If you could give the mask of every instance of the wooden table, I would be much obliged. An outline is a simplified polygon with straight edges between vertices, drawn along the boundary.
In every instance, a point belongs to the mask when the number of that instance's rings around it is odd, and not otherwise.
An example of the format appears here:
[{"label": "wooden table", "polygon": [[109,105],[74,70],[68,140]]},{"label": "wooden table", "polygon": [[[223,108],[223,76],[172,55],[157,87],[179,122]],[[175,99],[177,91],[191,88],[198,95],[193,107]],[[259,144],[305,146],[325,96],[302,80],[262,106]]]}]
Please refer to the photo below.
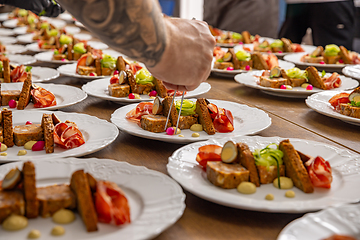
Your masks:
[{"label": "wooden table", "polygon": [[[272,125],[258,135],[267,137],[274,136],[308,139],[346,148],[356,153],[360,153],[359,135],[360,127],[348,124],[338,120],[321,115],[313,111],[306,106],[303,99],[294,99],[271,96],[254,89],[243,86],[230,79],[210,77],[208,81],[212,86],[211,91],[201,96],[206,98],[232,101],[261,109],[267,112],[272,119]],[[266,213],[229,208],[202,199],[186,191],[186,208],[183,215],[177,222],[154,239],[159,240],[165,240],[174,239],[178,240],[189,239],[244,239],[248,240],[257,239],[275,239],[283,228],[291,221],[302,216],[302,214],[288,214]],[[107,158],[142,166],[167,174],[166,167],[169,156],[177,149],[183,145],[144,139],[120,132],[119,136],[111,145],[100,151],[86,156],[87,157]],[[110,120],[110,115],[122,105],[89,96],[84,102],[60,110],[67,112],[78,112],[96,116],[103,119]],[[87,81],[63,76],[49,82],[80,87]],[[44,63],[37,63],[41,66],[52,66]]]}]

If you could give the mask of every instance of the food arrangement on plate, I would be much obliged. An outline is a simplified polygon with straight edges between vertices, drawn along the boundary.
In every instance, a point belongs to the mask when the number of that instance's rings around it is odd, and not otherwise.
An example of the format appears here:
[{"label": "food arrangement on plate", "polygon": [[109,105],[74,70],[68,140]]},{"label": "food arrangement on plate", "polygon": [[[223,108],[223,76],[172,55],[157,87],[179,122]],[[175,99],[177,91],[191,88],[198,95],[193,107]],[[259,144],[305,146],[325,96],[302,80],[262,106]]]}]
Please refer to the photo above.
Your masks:
[{"label": "food arrangement on plate", "polygon": [[[188,129],[194,132],[191,137],[200,137],[200,132],[204,131],[209,135],[213,135],[217,132],[224,133],[232,132],[234,129],[234,119],[230,110],[220,108],[203,98],[199,98],[196,102],[185,99],[181,107],[181,100],[173,101],[173,97],[166,96],[162,101],[157,97],[153,103],[149,102],[143,102],[137,105],[136,107],[126,114],[126,118],[137,123],[142,129],[155,133],[160,133],[165,132],[169,135],[176,135],[184,137],[181,133],[181,130]],[[177,121],[180,109],[182,106],[179,121]],[[168,115],[170,119],[166,119]],[[175,129],[177,125],[179,129]]]},{"label": "food arrangement on plate", "polygon": [[341,114],[351,117],[360,119],[360,87],[356,88],[352,92],[348,93],[345,92],[339,93],[330,98],[328,102],[329,102],[335,111]]},{"label": "food arrangement on plate", "polygon": [[215,37],[217,45],[226,46],[232,46],[235,44],[240,44],[244,43],[247,44],[259,41],[260,36],[259,35],[253,36],[247,31],[243,31],[241,34],[239,33],[234,32],[230,31],[225,31],[209,26],[209,28],[213,36]]},{"label": "food arrangement on plate", "polygon": [[300,44],[298,44],[292,43],[290,39],[282,38],[280,39],[276,39],[272,42],[270,44],[268,40],[265,40],[261,43],[257,41],[253,43],[253,47],[254,51],[264,52],[281,53],[303,52],[305,52],[305,51]]},{"label": "food arrangement on plate", "polygon": [[13,126],[13,116],[12,111],[4,108],[1,112],[1,121],[2,125],[1,130],[1,156],[7,156],[7,150],[13,146],[24,147],[24,149],[19,150],[17,155],[22,156],[27,154],[26,150],[30,151],[41,151],[45,150],[46,153],[53,153],[55,145],[62,148],[67,149],[77,148],[85,143],[83,135],[74,122],[67,121],[63,122],[54,114],[42,114],[41,124],[36,124],[28,121],[22,125]]},{"label": "food arrangement on plate", "polygon": [[[131,223],[130,214],[130,207],[127,199],[122,189],[116,183],[99,179],[95,179],[90,173],[86,172],[82,169],[72,173],[69,183],[51,185],[39,187],[36,186],[36,180],[35,165],[29,161],[23,163],[22,171],[15,167],[9,171],[1,182],[0,195],[1,202],[0,207],[0,222],[5,230],[10,231],[18,231],[27,227],[28,223],[28,219],[35,219],[40,216],[43,218],[51,217],[53,222],[60,224],[69,224],[73,222],[76,217],[73,211],[77,211],[80,215],[87,232],[91,232],[98,231],[98,222],[115,225],[118,226]],[[62,226],[56,226],[51,231],[51,235],[56,236],[60,236],[65,234],[65,228]],[[33,230],[28,233],[29,238],[34,235],[40,237],[41,233],[37,230]]]},{"label": "food arrangement on plate", "polygon": [[23,65],[18,66],[10,64],[10,60],[6,57],[4,55],[0,55],[0,76],[1,82],[9,83],[12,82],[24,82],[28,77],[31,81],[32,76],[31,71],[32,67],[28,66],[26,67]]}]

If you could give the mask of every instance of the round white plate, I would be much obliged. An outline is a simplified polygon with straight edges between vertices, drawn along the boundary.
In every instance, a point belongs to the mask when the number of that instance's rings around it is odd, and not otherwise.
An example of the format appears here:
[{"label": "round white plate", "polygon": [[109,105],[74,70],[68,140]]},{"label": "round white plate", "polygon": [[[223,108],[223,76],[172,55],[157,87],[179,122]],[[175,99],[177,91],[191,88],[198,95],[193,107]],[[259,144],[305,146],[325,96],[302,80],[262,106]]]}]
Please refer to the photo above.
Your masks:
[{"label": "round white plate", "polygon": [[[70,106],[78,103],[86,99],[87,95],[84,91],[76,87],[66,85],[58,84],[54,84],[49,83],[45,84],[35,84],[51,92],[55,95],[57,104],[54,106],[43,108],[35,108],[33,103],[31,101],[25,110],[54,110]],[[1,91],[8,90],[22,90],[23,83],[19,82],[14,83],[1,83]],[[10,110],[14,111],[18,111],[16,108]],[[4,106],[9,109],[11,109],[7,106]]]},{"label": "round white plate", "polygon": [[[33,43],[26,45],[25,46],[28,51],[37,52],[53,51],[51,50],[53,49],[40,49],[37,42],[31,41],[35,43]],[[21,35],[23,36],[19,36],[19,37],[26,36],[28,35]],[[32,34],[28,34],[31,35],[31,39],[32,38]]]},{"label": "round white plate", "polygon": [[0,36],[11,36],[15,34],[15,32],[11,29],[0,28]]},{"label": "round white plate", "polygon": [[[300,139],[289,139],[295,149],[311,156],[320,156],[329,162],[332,168],[333,181],[330,189],[316,188],[313,193],[305,193],[295,187],[291,188],[295,193],[295,198],[289,198],[285,197],[286,189],[277,189],[271,184],[262,184],[254,194],[247,195],[239,193],[236,189],[223,189],[212,184],[207,179],[206,172],[201,169],[195,159],[198,152],[198,147],[210,144],[214,144],[222,146],[226,141],[231,140],[246,143],[252,152],[253,150],[266,147],[270,143],[278,143],[285,138],[275,137],[243,136],[234,138],[214,139],[204,142],[200,142],[187,145],[175,151],[169,159],[167,166],[168,173],[185,189],[190,192],[199,197],[218,204],[235,208],[266,212],[301,213],[323,209],[343,203],[359,202],[360,198],[360,191],[354,191],[357,187],[360,180],[360,156],[347,150],[338,148],[319,142],[311,141]],[[274,201],[265,200],[265,196],[270,193],[274,195]]]},{"label": "round white plate", "polygon": [[97,79],[107,77],[109,76],[93,76],[81,75],[76,73],[76,69],[77,63],[73,63],[71,64],[66,64],[59,67],[57,69],[58,72],[63,75],[73,77],[87,79],[94,80],[92,79]]},{"label": "round white plate", "polygon": [[11,64],[20,65],[26,65],[31,64],[36,62],[36,59],[32,56],[28,55],[24,55],[8,54],[10,55],[5,55],[8,57]]},{"label": "round white plate", "polygon": [[329,64],[311,63],[307,63],[303,62],[300,60],[302,56],[306,54],[307,53],[292,53],[294,54],[289,54],[285,56],[284,55],[284,60],[291,62],[297,65],[305,67],[309,66],[313,66],[317,68],[318,70],[327,69],[332,69],[341,70],[343,67],[348,66],[354,66],[351,64]]},{"label": "round white plate", "polygon": [[[231,77],[237,74],[242,73],[246,73],[255,71],[257,70],[253,70],[249,71],[239,69],[237,70],[230,70],[216,69],[212,67],[212,68],[211,72],[216,74],[219,75],[230,77]],[[292,63],[281,60],[278,60],[279,64],[279,68],[280,67],[284,69],[289,69],[294,67],[295,65]],[[213,61],[212,66],[214,65],[214,58]]]},{"label": "round white plate", "polygon": [[42,82],[49,81],[55,79],[60,76],[59,72],[54,69],[45,67],[32,67],[31,71],[32,73],[32,82]]},{"label": "round white plate", "polygon": [[239,74],[235,76],[235,81],[248,87],[249,87],[261,90],[265,93],[272,95],[284,97],[297,98],[305,98],[308,96],[317,92],[329,91],[332,92],[340,90],[346,90],[356,88],[359,84],[359,82],[351,78],[346,77],[342,75],[340,77],[342,83],[340,87],[335,89],[328,90],[324,90],[314,87],[313,90],[307,90],[301,87],[293,87],[292,90],[276,88],[264,87],[257,84],[258,78],[254,76],[260,76],[264,72],[262,71],[254,71],[252,72]]},{"label": "round white plate", "polygon": [[115,140],[119,132],[115,125],[112,124],[105,120],[97,118],[97,117],[84,114],[63,112],[59,111],[54,112],[48,111],[13,111],[13,126],[24,125],[26,121],[30,121],[34,124],[40,124],[43,113],[49,113],[47,114],[55,113],[60,120],[64,122],[68,120],[76,123],[79,129],[82,133],[85,139],[85,143],[79,147],[71,149],[65,149],[55,146],[54,153],[46,154],[45,150],[41,151],[35,151],[27,150],[27,154],[23,156],[17,156],[18,150],[24,150],[24,146],[14,146],[7,149],[7,156],[0,156],[0,162],[34,160],[59,158],[79,156],[83,156],[100,150],[104,148]]},{"label": "round white plate", "polygon": [[81,22],[77,21],[76,20],[74,24],[79,27],[86,29],[86,28]]},{"label": "round white plate", "polygon": [[[40,17],[45,20],[46,20],[57,28],[62,28],[66,26],[66,22],[62,20],[58,19],[49,18],[45,17]],[[5,21],[2,23],[4,27],[11,28],[15,28],[20,27],[16,24],[18,23],[18,19],[13,19]]]},{"label": "round white plate", "polygon": [[[66,33],[69,34],[75,34],[80,33],[81,29],[77,27],[73,26],[65,26]],[[17,27],[19,28],[14,28],[13,31],[18,35],[24,35],[24,34],[28,35],[27,28],[28,27]],[[19,39],[18,39],[19,41],[21,40]],[[26,41],[21,41],[24,42]],[[32,42],[34,42],[33,40]]]},{"label": "round white plate", "polygon": [[17,42],[17,39],[13,37],[1,36],[0,37],[0,41],[1,43],[6,45],[11,44],[13,44]]},{"label": "round white plate", "polygon": [[[301,46],[304,50],[305,51],[301,53],[312,53],[316,48],[315,46],[309,45],[302,45],[301,43]],[[236,52],[236,49],[239,48],[246,47],[253,51],[254,45],[252,44],[245,44],[243,45],[238,45],[236,46],[234,51]],[[292,54],[294,53],[288,52],[283,52],[281,53],[277,52],[272,53],[278,57],[284,57],[286,55]],[[272,43],[274,41],[272,41],[268,43]]]},{"label": "round white plate", "polygon": [[92,39],[92,36],[90,34],[82,33],[78,33],[73,36],[79,39],[82,40],[90,41],[88,40]]},{"label": "round white plate", "polygon": [[351,65],[344,67],[342,70],[343,74],[349,77],[351,77],[355,79],[360,80],[360,65],[352,65],[350,66]]},{"label": "round white plate", "polygon": [[339,119],[345,122],[360,126],[360,118],[357,118],[351,117],[341,114],[334,109],[329,102],[330,98],[339,93],[344,92],[350,93],[352,91],[335,91],[327,92],[323,92],[317,93],[310,96],[305,100],[307,106],[317,112],[330,117],[334,118]]},{"label": "round white plate", "polygon": [[92,48],[104,50],[104,49],[108,49],[108,45],[104,43],[96,41],[89,41],[86,43],[92,47]]},{"label": "round white plate", "polygon": [[6,45],[6,53],[11,54],[23,53],[24,52],[28,50],[24,47],[26,46],[13,44],[11,45]]},{"label": "round white plate", "polygon": [[[81,169],[93,175],[97,179],[115,182],[124,192],[130,207],[131,223],[121,226],[98,223],[98,231],[89,233],[87,232],[80,216],[77,213],[75,221],[70,224],[63,225],[66,231],[65,236],[53,236],[49,233],[54,226],[51,218],[39,218],[29,220],[29,225],[24,229],[16,232],[2,231],[1,236],[5,239],[11,240],[26,239],[28,232],[32,229],[38,229],[46,239],[94,239],[108,240],[125,239],[129,240],[152,239],[177,221],[182,215],[185,208],[185,195],[180,187],[176,182],[166,175],[156,171],[148,169],[142,166],[135,166],[125,162],[120,162],[115,160],[91,158],[85,159],[72,158],[62,159],[57,158],[49,160],[34,161],[36,172],[36,181],[37,187],[65,183],[69,184],[72,172]],[[19,162],[0,166],[0,178],[2,179],[9,170],[16,167],[22,169],[23,163]]]},{"label": "round white plate", "polygon": [[[218,138],[241,136],[242,135],[250,135],[258,133],[267,128],[271,125],[271,118],[264,111],[244,105],[228,101],[214,100],[209,99],[210,102],[220,107],[231,111],[234,118],[234,131],[229,133],[215,133],[215,135],[208,135],[205,131],[199,132],[200,137],[193,137],[191,136],[194,132],[189,129],[181,130],[181,134],[185,137],[180,137],[177,135],[167,135],[165,132],[161,133],[155,133],[144,130],[134,122],[126,119],[126,114],[137,106],[137,104],[131,104],[117,109],[111,116],[111,121],[122,130],[132,135],[144,138],[175,143],[186,143]],[[189,99],[195,101],[197,99]]]},{"label": "round white plate", "polygon": [[[37,40],[33,40],[34,33],[29,33],[29,34],[21,35],[16,37],[16,38],[19,42],[26,43],[33,43],[37,42]],[[74,37],[79,39],[80,40],[88,40],[92,38],[91,35],[87,34],[80,33],[76,33],[75,35],[74,33]],[[109,47],[105,44],[100,44],[103,50]],[[97,44],[97,42],[90,42],[90,44]],[[37,51],[40,51],[33,47],[31,47]],[[43,50],[42,48],[41,50]]]},{"label": "round white plate", "polygon": [[0,22],[8,20],[9,13],[0,13]]},{"label": "round white plate", "polygon": [[[92,96],[100,98],[106,100],[125,103],[131,103],[145,101],[154,101],[147,95],[140,95],[141,99],[130,99],[127,97],[114,97],[110,96],[108,90],[108,86],[110,83],[110,77],[107,77],[107,78],[95,80],[87,83],[88,84],[83,85],[82,88],[86,93]],[[187,98],[192,98],[198,96],[207,92],[211,89],[211,85],[208,83],[203,82],[199,87],[192,91],[188,91],[185,95],[184,97]]]},{"label": "round white plate", "polygon": [[72,15],[67,12],[65,12],[61,14],[57,17],[65,21],[70,22],[72,22],[70,23],[74,22],[74,19]]},{"label": "round white plate", "polygon": [[360,239],[360,221],[359,223],[360,215],[360,204],[343,204],[345,205],[325,209],[316,213],[309,213],[300,218],[293,221],[286,226],[280,233],[277,240],[296,240],[325,239],[335,234],[356,237],[356,239]]}]

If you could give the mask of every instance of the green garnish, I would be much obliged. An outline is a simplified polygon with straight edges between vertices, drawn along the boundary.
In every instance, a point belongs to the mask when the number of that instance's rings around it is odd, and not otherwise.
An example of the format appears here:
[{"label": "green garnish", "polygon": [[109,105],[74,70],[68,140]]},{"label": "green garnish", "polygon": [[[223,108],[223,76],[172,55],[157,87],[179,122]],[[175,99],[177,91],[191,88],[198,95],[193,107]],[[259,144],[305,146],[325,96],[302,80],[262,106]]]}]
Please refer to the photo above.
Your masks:
[{"label": "green garnish", "polygon": [[[280,184],[280,167],[283,163],[282,156],[283,158],[283,153],[279,148],[277,144],[273,143],[271,143],[264,148],[262,149],[256,149],[253,153],[254,158],[255,160],[255,164],[259,166],[263,166],[267,167],[268,170],[270,166],[277,166],[278,183],[279,189],[281,189]],[[270,147],[272,146],[276,146],[276,148]]]},{"label": "green garnish", "polygon": [[[184,99],[181,111],[181,115],[184,116],[194,115],[195,113],[196,106],[196,102],[190,101],[192,100]],[[181,100],[177,100],[175,103],[175,105],[178,112],[180,110]]]},{"label": "green garnish", "polygon": [[71,41],[73,41],[71,37],[64,34],[62,34],[59,39],[60,44],[69,44],[73,42]]},{"label": "green garnish", "polygon": [[3,72],[3,63],[4,62],[0,61],[0,72]]},{"label": "green garnish", "polygon": [[270,44],[271,49],[272,48],[276,48],[275,47],[279,48],[283,47],[284,43],[279,39],[276,39],[275,41]]},{"label": "green garnish", "polygon": [[36,18],[32,15],[29,15],[27,19],[28,23],[31,24],[35,23]]},{"label": "green garnish", "polygon": [[259,46],[261,48],[265,48],[269,47],[269,45],[267,41],[262,42]]},{"label": "green garnish", "polygon": [[28,11],[24,9],[20,9],[18,12],[18,14],[20,17],[24,17],[28,15]]},{"label": "green garnish", "polygon": [[54,55],[60,54],[59,53],[59,51],[58,50],[54,50]]},{"label": "green garnish", "polygon": [[86,53],[87,52],[86,50],[83,42],[82,42],[75,44],[73,48],[74,52],[76,52],[82,54]]},{"label": "green garnish", "polygon": [[135,76],[136,82],[137,84],[141,84],[144,85],[149,84],[154,85],[153,80],[154,82],[154,78],[148,70],[144,68],[143,68],[138,71],[137,72]]},{"label": "green garnish", "polygon": [[321,74],[321,78],[323,78],[326,74],[325,70],[323,70]]},{"label": "green garnish", "polygon": [[351,101],[351,103],[349,103],[351,106],[356,107],[360,107],[360,102]]},{"label": "green garnish", "polygon": [[216,60],[216,61],[221,63],[222,61],[223,63],[223,59],[219,58],[221,59]]},{"label": "green garnish", "polygon": [[250,61],[251,57],[251,54],[241,49],[242,50],[237,51],[236,53],[236,57],[237,57],[239,61]]},{"label": "green garnish", "polygon": [[340,51],[340,49],[337,45],[333,44],[329,44],[331,45],[326,45],[325,48],[324,54],[327,56],[337,56]]},{"label": "green garnish", "polygon": [[49,27],[49,23],[47,22],[43,22],[40,27],[41,29],[45,29]]},{"label": "green garnish", "polygon": [[107,54],[103,54],[103,56],[101,60],[101,65],[104,69],[105,68],[115,69],[116,65],[116,58],[114,58],[111,56]]},{"label": "green garnish", "polygon": [[299,70],[301,69],[294,67],[296,68],[293,68],[286,70],[286,74],[287,74],[289,78],[294,79],[307,79],[307,72],[304,70]]},{"label": "green garnish", "polygon": [[50,29],[52,30],[48,31],[48,35],[50,36],[54,36],[54,37],[58,35],[58,33],[59,33],[57,29]]},{"label": "green garnish", "polygon": [[26,72],[30,72],[32,68],[32,66],[26,66],[25,71]]},{"label": "green garnish", "polygon": [[233,32],[232,34],[232,38],[238,40],[242,39],[242,35],[239,33]]}]

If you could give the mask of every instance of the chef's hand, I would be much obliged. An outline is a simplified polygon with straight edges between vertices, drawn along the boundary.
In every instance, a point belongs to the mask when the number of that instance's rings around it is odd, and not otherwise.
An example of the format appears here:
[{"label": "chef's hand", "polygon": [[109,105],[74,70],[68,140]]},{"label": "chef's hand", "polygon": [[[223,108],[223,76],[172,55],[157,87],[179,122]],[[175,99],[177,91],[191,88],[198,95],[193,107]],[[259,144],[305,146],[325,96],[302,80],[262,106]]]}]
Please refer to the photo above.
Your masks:
[{"label": "chef's hand", "polygon": [[60,5],[55,2],[56,1],[46,0],[2,0],[1,3],[4,4],[13,6],[24,9],[29,10],[39,15],[42,12],[42,16],[55,17],[56,17],[63,11],[60,6]]},{"label": "chef's hand", "polygon": [[153,67],[148,68],[151,73],[157,78],[163,81],[167,88],[183,91],[188,91],[193,90],[199,86],[202,82],[206,81],[210,73],[213,55],[213,51],[215,44],[215,40],[210,31],[207,24],[202,21],[181,19],[177,18],[164,18],[167,32],[167,46],[160,61]]}]

